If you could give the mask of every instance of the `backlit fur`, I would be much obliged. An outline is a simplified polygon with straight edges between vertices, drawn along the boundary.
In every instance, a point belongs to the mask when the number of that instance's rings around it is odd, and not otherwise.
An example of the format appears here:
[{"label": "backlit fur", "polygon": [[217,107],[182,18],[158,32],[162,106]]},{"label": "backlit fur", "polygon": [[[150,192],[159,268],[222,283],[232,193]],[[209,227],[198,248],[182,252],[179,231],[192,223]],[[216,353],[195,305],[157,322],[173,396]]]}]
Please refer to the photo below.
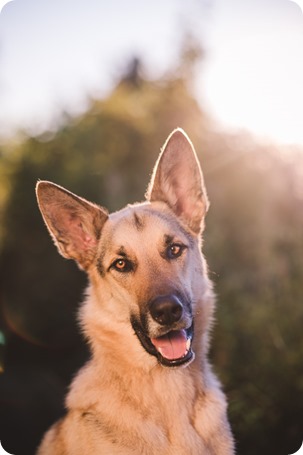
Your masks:
[{"label": "backlit fur", "polygon": [[[80,310],[80,323],[92,349],[92,359],[80,370],[71,385],[66,401],[67,414],[47,432],[38,451],[38,455],[228,455],[234,454],[233,440],[227,419],[226,400],[218,381],[212,372],[207,359],[210,329],[214,310],[214,298],[205,260],[201,253],[201,235],[208,203],[201,171],[191,142],[182,130],[175,130],[169,138],[157,162],[145,202],[129,206],[109,216],[105,210],[86,201],[49,182],[39,182],[37,190],[39,205],[46,224],[61,254],[76,260],[81,268],[87,272],[90,283],[85,300]],[[178,295],[183,305],[182,318],[173,325],[174,330],[195,324],[192,346],[195,358],[185,366],[171,367],[163,366],[157,357],[147,352],[140,342],[132,324],[138,322],[150,338],[161,336],[167,329],[152,318],[149,305],[158,295]],[[167,256],[167,246],[175,243],[184,245],[184,252],[176,259],[170,260]],[[113,265],[118,258],[127,259],[132,266],[128,273],[118,272]]]}]

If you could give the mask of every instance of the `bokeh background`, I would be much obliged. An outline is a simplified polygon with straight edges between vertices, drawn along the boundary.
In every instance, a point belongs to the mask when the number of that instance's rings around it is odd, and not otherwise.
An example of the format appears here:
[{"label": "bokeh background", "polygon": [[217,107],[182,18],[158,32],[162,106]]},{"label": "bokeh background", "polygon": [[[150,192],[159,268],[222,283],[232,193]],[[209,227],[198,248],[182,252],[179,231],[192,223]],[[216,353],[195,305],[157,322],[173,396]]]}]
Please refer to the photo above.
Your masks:
[{"label": "bokeh background", "polygon": [[59,256],[49,237],[37,208],[34,191],[37,179],[49,179],[114,211],[128,202],[142,200],[154,162],[167,135],[177,126],[183,127],[193,140],[203,168],[211,205],[206,224],[204,250],[218,297],[217,314],[210,357],[229,399],[229,413],[239,455],[288,455],[298,450],[303,440],[303,92],[303,14],[298,5],[288,0],[155,0],[151,2],[111,0],[15,0],[4,6],[0,14],[0,401],[0,440],[6,451],[15,455],[33,455],[46,427],[64,413],[63,399],[71,379],[90,354],[77,326],[77,311],[87,280],[74,263]]}]

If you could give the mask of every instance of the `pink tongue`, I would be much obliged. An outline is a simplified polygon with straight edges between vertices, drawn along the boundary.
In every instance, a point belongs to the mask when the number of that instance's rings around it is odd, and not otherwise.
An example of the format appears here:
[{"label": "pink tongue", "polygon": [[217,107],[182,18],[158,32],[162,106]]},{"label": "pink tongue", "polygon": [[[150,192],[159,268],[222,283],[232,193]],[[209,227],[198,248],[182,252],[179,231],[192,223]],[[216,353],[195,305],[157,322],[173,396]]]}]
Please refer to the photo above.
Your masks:
[{"label": "pink tongue", "polygon": [[169,360],[179,359],[186,355],[187,351],[187,339],[185,330],[178,331],[173,331],[163,336],[156,338],[152,338],[151,341],[159,353],[165,358]]}]

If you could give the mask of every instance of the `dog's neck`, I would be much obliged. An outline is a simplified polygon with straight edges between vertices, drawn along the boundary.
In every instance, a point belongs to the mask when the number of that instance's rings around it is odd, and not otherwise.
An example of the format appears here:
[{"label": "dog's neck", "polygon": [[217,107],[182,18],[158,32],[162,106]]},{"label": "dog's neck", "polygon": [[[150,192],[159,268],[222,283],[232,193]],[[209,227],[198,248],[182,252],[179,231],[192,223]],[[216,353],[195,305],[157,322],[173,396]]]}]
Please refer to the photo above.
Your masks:
[{"label": "dog's neck", "polygon": [[[124,364],[122,369],[120,362],[118,367],[117,363],[119,359],[104,357],[104,351],[102,352],[103,358],[98,358],[96,350],[91,359],[83,369],[76,376],[67,399],[67,404],[69,408],[80,408],[83,403],[83,407],[98,407],[100,403],[107,398],[107,393],[113,393],[112,384],[116,384],[116,389],[115,393],[117,400],[122,406],[126,402],[133,407],[140,406],[144,409],[144,403],[148,397],[152,394],[159,403],[163,400],[166,402],[171,402],[170,408],[178,401],[180,407],[184,406],[188,407],[191,403],[193,407],[197,396],[203,395],[208,385],[205,381],[209,367],[207,363],[199,364],[195,361],[187,367],[171,368],[165,367],[155,362],[152,368],[140,368],[134,363],[129,362]],[[163,389],[163,382],[167,386],[164,394]],[[96,390],[100,390],[100,394],[96,395]]]}]

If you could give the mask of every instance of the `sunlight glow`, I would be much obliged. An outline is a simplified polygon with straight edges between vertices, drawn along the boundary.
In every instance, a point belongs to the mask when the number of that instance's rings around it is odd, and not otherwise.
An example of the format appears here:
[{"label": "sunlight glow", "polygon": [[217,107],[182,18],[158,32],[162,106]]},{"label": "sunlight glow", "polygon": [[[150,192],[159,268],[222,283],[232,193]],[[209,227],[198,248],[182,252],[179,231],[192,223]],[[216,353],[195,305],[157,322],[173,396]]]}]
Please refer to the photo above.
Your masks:
[{"label": "sunlight glow", "polygon": [[244,19],[240,17],[238,26],[232,29],[232,25],[225,21],[217,34],[213,51],[210,55],[205,79],[200,86],[204,85],[203,93],[214,118],[220,121],[223,126],[247,129],[258,135],[283,143],[303,143],[303,15],[285,16],[283,21],[282,10],[279,19],[276,23],[273,17],[271,22],[264,21],[266,26],[262,27],[258,17],[250,17],[250,21],[247,25]]},{"label": "sunlight glow", "polygon": [[0,14],[2,10],[6,4],[14,0],[0,0]]}]

